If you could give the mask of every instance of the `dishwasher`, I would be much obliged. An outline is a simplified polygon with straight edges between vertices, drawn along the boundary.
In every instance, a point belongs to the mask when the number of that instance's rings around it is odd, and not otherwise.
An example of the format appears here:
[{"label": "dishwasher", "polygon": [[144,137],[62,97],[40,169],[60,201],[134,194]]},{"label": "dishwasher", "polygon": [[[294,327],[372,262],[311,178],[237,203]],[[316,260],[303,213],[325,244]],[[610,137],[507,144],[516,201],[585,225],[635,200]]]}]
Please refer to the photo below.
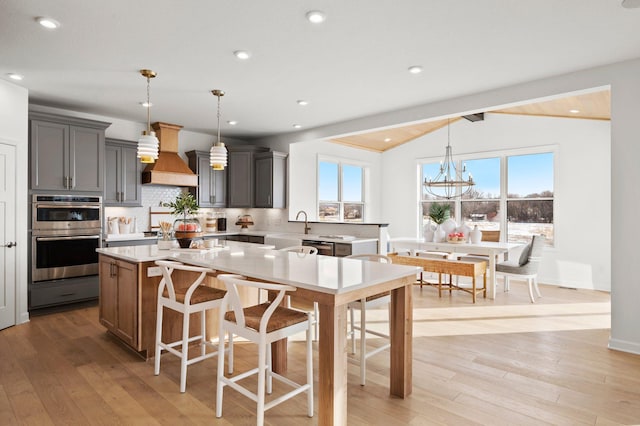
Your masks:
[{"label": "dishwasher", "polygon": [[334,256],[334,250],[335,246],[333,242],[318,241],[312,240],[303,240],[302,243],[303,246],[308,246],[315,247],[318,251],[318,255]]}]

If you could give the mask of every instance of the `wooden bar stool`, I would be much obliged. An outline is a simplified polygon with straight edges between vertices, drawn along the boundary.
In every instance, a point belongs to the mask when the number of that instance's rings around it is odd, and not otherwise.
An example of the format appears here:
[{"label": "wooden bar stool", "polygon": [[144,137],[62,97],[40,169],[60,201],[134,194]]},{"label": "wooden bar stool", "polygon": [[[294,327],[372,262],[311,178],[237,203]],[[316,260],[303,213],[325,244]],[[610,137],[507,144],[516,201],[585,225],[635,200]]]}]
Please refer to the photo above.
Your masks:
[{"label": "wooden bar stool", "polygon": [[[169,261],[155,261],[161,269],[163,277],[159,284],[158,291],[155,355],[155,363],[154,374],[159,376],[162,349],[181,359],[180,382],[180,392],[184,393],[186,388],[187,367],[192,364],[216,356],[219,352],[206,352],[207,346],[217,349],[217,343],[211,343],[206,340],[206,311],[212,309],[219,308],[222,304],[226,291],[201,285],[207,273],[216,272],[207,268],[185,265],[179,262]],[[164,307],[182,313],[183,317],[182,328],[182,339],[174,342],[162,342],[163,318]],[[172,278],[173,270],[180,270],[200,273],[196,280],[186,288],[176,288]],[[190,313],[201,312],[201,325],[200,334],[189,338]],[[201,350],[199,356],[189,359],[188,355],[189,343],[200,341]],[[182,346],[179,352],[176,346]]]},{"label": "wooden bar stool", "polygon": [[[227,295],[220,316],[220,336],[228,331],[231,336],[238,335],[258,345],[258,367],[228,378],[224,374],[224,357],[218,357],[216,408],[216,417],[222,417],[223,390],[225,386],[229,386],[257,403],[257,425],[263,426],[265,411],[303,392],[307,392],[307,417],[313,417],[313,358],[311,332],[312,323],[311,314],[280,306],[287,291],[296,291],[295,287],[286,285],[249,281],[238,275],[221,275],[217,277],[224,282],[227,289]],[[271,362],[271,343],[294,335],[306,331],[306,384],[300,384],[272,371]],[[278,293],[273,301],[243,308],[238,287],[251,287]],[[272,381],[275,378],[294,389],[266,402],[265,392],[270,395],[272,391]],[[258,385],[255,393],[237,382],[255,374],[258,374]],[[224,352],[224,339],[219,339],[219,353]],[[232,309],[226,313],[227,305]]]}]

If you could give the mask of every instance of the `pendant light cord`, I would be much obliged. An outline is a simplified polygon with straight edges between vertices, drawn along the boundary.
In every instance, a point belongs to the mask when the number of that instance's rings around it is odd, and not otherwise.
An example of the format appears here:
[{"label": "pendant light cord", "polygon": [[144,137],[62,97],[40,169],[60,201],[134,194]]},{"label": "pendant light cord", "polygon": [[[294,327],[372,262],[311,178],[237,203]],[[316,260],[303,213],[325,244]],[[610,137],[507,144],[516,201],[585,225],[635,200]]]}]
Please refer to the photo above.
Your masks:
[{"label": "pendant light cord", "polygon": [[150,110],[151,106],[150,99],[150,76],[147,75],[147,118],[148,126],[147,131],[149,135],[151,131],[150,122]]},{"label": "pendant light cord", "polygon": [[217,95],[218,100],[217,117],[217,145],[220,145],[220,95]]}]

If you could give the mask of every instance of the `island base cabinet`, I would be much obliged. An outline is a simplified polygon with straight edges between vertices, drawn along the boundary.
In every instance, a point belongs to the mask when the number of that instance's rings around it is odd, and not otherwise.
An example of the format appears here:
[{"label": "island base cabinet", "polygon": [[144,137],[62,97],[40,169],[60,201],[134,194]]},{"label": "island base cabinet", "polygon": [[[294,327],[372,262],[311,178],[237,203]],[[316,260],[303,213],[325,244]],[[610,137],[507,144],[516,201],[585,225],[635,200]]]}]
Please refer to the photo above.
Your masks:
[{"label": "island base cabinet", "polygon": [[138,338],[137,316],[138,312],[137,305],[137,264],[126,262],[103,256],[100,256],[99,270],[100,282],[100,307],[99,312],[100,322],[112,333],[130,346],[137,348]]},{"label": "island base cabinet", "polygon": [[[157,265],[153,262],[132,263],[100,254],[100,298],[99,321],[113,335],[147,359],[155,356],[155,336],[157,313],[157,291],[161,279]],[[182,339],[182,314],[166,308],[163,314],[163,342],[172,342]],[[218,311],[207,312],[206,321],[206,337],[208,341],[216,340],[218,335]],[[198,274],[175,270],[173,278],[177,288],[185,287],[194,281]],[[200,335],[200,313],[195,313],[190,316],[190,336]],[[206,278],[205,285],[224,288],[223,284],[212,276]]]}]

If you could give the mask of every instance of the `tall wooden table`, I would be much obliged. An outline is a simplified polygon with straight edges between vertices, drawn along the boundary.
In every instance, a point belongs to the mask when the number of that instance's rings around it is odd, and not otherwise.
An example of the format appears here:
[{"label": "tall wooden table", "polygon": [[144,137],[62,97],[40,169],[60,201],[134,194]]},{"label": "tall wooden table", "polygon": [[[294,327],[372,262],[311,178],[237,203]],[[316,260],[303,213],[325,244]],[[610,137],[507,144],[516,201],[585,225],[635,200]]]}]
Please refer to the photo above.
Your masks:
[{"label": "tall wooden table", "polygon": [[[318,381],[318,425],[347,425],[347,303],[385,291],[391,291],[390,332],[391,341],[390,356],[390,394],[404,399],[412,393],[412,308],[411,287],[420,268],[401,265],[385,264],[354,259],[255,249],[232,249],[228,251],[199,254],[180,254],[175,257],[183,262],[212,268],[220,272],[241,274],[254,279],[291,285],[297,288],[295,297],[319,303]],[[273,346],[274,369],[286,369],[286,341]]]}]

